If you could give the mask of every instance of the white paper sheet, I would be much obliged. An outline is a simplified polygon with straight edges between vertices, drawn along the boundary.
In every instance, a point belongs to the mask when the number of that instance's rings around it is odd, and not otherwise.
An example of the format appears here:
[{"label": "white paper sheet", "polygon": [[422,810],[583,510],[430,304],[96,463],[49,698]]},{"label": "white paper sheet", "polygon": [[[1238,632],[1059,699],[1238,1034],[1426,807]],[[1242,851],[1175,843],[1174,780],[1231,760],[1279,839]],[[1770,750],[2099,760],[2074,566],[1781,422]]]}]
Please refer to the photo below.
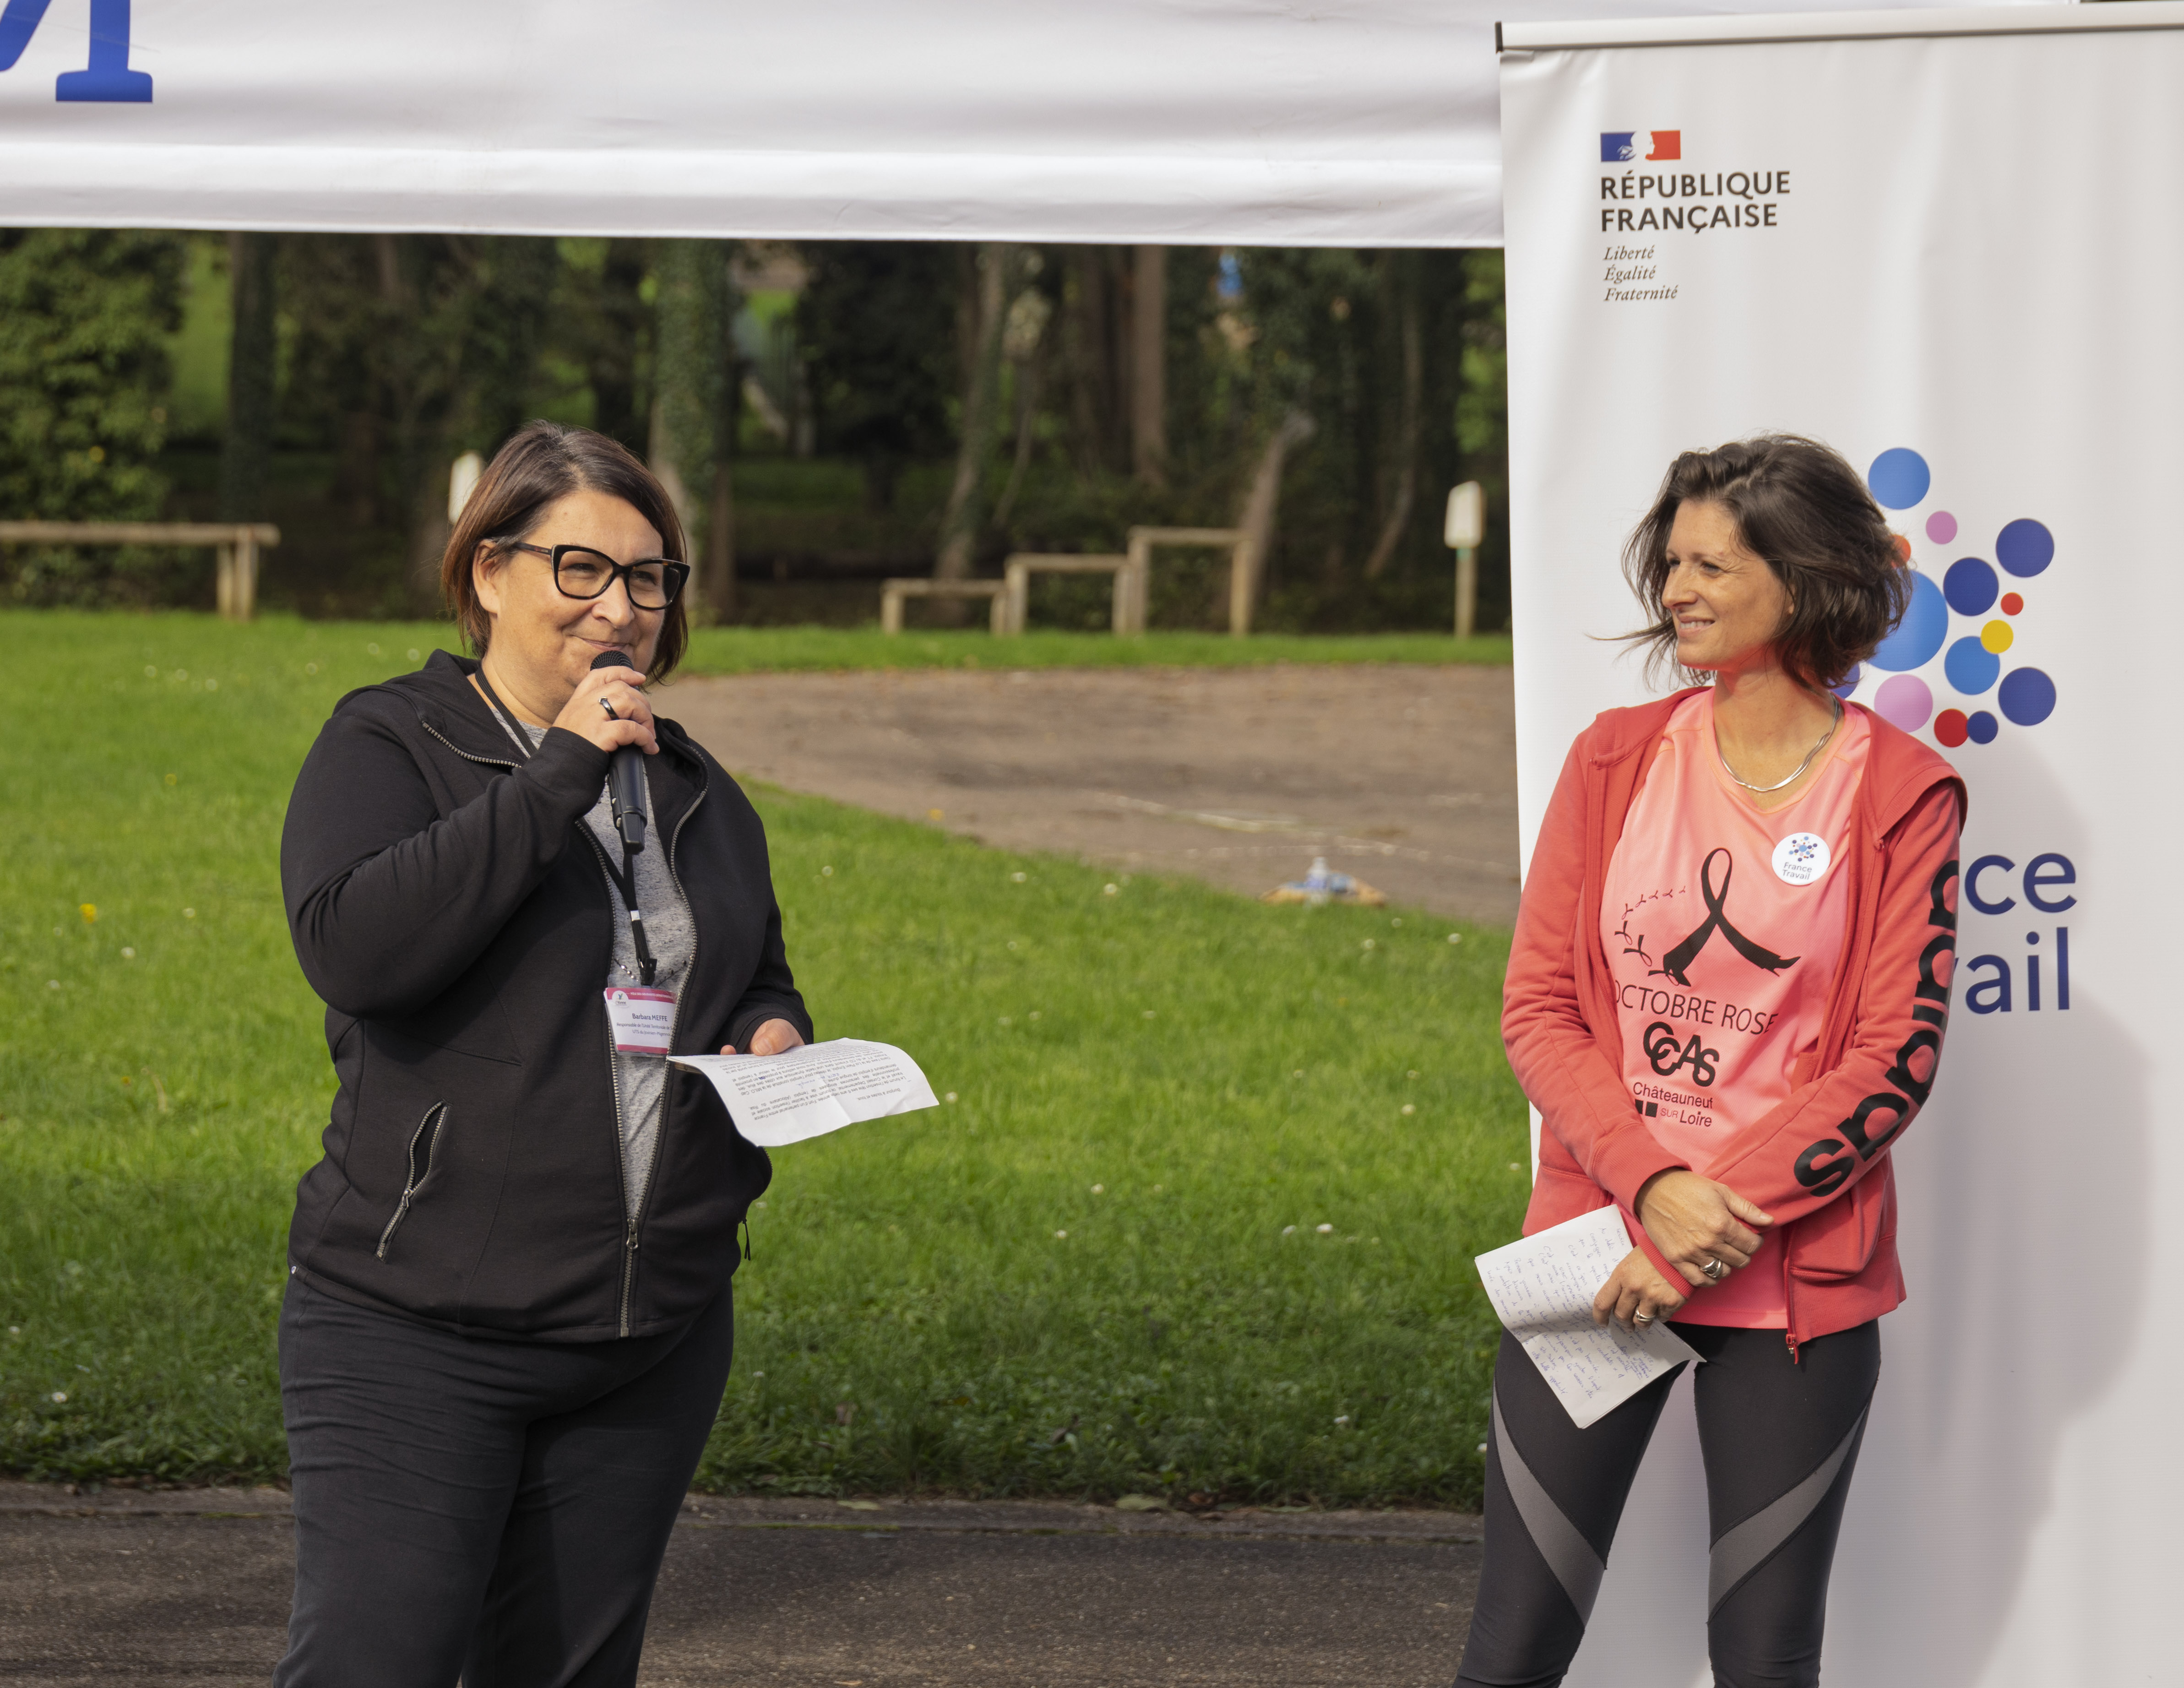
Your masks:
[{"label": "white paper sheet", "polygon": [[816,1043],[777,1056],[718,1055],[670,1057],[675,1064],[701,1072],[713,1084],[745,1139],[772,1149],[831,1132],[849,1124],[935,1106],[938,1100],[918,1065],[901,1049],[876,1042],[842,1039]]},{"label": "white paper sheet", "polygon": [[1634,1333],[1610,1320],[1604,1327],[1593,1323],[1592,1303],[1601,1287],[1632,1246],[1620,1211],[1611,1205],[1475,1258],[1483,1284],[1505,1327],[1517,1337],[1579,1429],[1587,1428],[1657,1378],[1698,1356],[1663,1322]]}]

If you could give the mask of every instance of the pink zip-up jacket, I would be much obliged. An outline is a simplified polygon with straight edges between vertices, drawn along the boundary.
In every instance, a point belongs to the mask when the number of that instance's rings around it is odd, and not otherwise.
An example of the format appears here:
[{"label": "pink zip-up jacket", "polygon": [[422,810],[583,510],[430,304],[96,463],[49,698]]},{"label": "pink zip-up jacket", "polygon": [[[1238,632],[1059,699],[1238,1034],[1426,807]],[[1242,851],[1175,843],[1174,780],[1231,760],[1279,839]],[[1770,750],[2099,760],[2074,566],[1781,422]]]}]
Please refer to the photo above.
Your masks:
[{"label": "pink zip-up jacket", "polygon": [[[1958,919],[1958,838],[1967,800],[1964,784],[1944,759],[1886,721],[1869,715],[1870,748],[1841,870],[1852,875],[1849,912],[1819,1050],[1799,1062],[1786,1100],[1739,1133],[1711,1177],[1768,1211],[1783,1235],[1789,1346],[1862,1323],[1897,1306],[1906,1294],[1895,1248],[1896,1207],[1890,1147],[1930,1096],[1947,1018]],[[1605,872],[1671,715],[1689,691],[1648,705],[1604,712],[1573,744],[1546,814],[1525,881],[1505,985],[1503,1039],[1517,1079],[1544,1118],[1539,1174],[1523,1226],[1526,1235],[1615,1202],[1631,1234],[1670,1284],[1685,1284],[1633,1216],[1639,1190],[1653,1174],[1686,1164],[1663,1148],[1635,1111],[1620,1072],[1620,1042],[1611,971],[1598,939]]]}]

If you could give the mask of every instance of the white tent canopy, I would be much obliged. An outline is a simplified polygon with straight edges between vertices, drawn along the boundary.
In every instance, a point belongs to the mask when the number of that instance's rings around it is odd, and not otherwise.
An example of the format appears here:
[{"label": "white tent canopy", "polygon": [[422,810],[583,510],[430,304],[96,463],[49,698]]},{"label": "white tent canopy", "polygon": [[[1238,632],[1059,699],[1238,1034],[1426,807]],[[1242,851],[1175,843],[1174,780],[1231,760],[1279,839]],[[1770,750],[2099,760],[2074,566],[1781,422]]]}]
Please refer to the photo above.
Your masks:
[{"label": "white tent canopy", "polygon": [[[7,0],[0,16],[0,224],[808,237],[1006,238],[1206,244],[1461,245],[1498,242],[1502,224],[1494,22],[1657,13],[1655,0],[376,0],[372,5],[296,5],[292,0]],[[1815,9],[1812,0],[1690,7],[1704,13]]]}]

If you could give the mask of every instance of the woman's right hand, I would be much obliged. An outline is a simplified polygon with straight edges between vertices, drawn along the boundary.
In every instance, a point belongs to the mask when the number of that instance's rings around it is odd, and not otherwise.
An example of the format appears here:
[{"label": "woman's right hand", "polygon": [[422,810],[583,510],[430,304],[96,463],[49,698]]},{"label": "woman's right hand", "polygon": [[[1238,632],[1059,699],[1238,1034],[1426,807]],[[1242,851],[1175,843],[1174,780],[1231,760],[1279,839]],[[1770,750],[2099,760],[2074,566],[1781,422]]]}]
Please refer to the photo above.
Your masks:
[{"label": "woman's right hand", "polygon": [[1592,1312],[1596,1325],[1605,1325],[1610,1318],[1634,1330],[1663,1318],[1681,1307],[1688,1299],[1659,1274],[1643,1251],[1634,1248],[1618,1264],[1596,1296]]},{"label": "woman's right hand", "polygon": [[[1724,1279],[1730,1270],[1747,1265],[1763,1241],[1756,1228],[1772,1225],[1771,1215],[1725,1186],[1685,1169],[1672,1169],[1653,1175],[1641,1189],[1636,1214],[1655,1245],[1693,1288],[1704,1288]],[[1705,1268],[1709,1262],[1719,1262],[1720,1269],[1711,1273]]]},{"label": "woman's right hand", "polygon": [[[652,710],[642,689],[642,674],[634,668],[617,666],[588,671],[551,726],[571,732],[607,752],[633,744],[649,755],[657,753]],[[610,718],[602,702],[613,707]]]}]

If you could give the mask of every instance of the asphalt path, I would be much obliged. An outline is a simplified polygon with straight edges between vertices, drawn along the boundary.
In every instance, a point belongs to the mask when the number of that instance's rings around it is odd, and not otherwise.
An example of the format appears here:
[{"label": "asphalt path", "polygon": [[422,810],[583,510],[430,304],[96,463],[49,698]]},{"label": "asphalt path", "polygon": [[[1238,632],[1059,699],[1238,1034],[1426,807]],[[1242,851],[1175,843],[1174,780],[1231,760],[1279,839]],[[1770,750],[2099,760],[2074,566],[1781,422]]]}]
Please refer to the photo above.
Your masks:
[{"label": "asphalt path", "polygon": [[[649,1688],[737,1683],[814,1688],[1128,1688],[1172,1684],[1407,1688],[1451,1681],[1468,1618],[1479,1563],[1479,1520],[1468,1515],[1419,1512],[1231,1512],[1202,1518],[1059,1504],[693,1498],[673,1538],[653,1610],[643,1682]],[[287,1496],[277,1490],[78,1493],[37,1485],[0,1483],[0,1680],[18,1688],[264,1684],[281,1648],[293,1562]]]}]

